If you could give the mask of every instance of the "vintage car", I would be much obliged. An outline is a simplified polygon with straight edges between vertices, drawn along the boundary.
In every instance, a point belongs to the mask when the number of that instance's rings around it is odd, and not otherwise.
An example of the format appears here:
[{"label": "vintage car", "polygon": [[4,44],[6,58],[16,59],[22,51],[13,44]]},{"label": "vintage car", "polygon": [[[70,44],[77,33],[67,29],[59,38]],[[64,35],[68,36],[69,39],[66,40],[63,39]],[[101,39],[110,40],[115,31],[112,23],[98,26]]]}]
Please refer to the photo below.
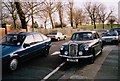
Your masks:
[{"label": "vintage car", "polygon": [[73,33],[73,34],[70,41],[66,43],[63,44],[60,48],[60,55],[59,55],[63,60],[73,62],[79,62],[82,58],[86,59],[85,58],[89,59],[88,62],[90,63],[94,63],[95,59],[96,56],[100,54],[102,54],[103,44],[102,46],[102,41],[97,32],[95,31],[79,31],[81,32],[77,32]]},{"label": "vintage car", "polygon": [[49,33],[47,36],[51,38],[53,40],[54,39],[59,41],[60,40],[65,40],[66,39],[66,35],[60,32],[51,32],[53,33]]},{"label": "vintage car", "polygon": [[103,33],[102,36],[102,40],[104,44],[109,43],[115,44],[118,45],[120,40],[120,39],[119,35],[117,31],[108,31],[110,32]]},{"label": "vintage car", "polygon": [[34,32],[32,32],[27,33],[21,32],[17,33],[19,32],[15,33],[8,34],[4,36],[0,39],[0,48],[2,48],[2,50],[0,50],[0,53],[3,53],[1,54],[3,67],[9,67],[6,69],[9,69],[13,71],[16,70],[19,63],[24,62],[31,58],[32,58],[41,54],[42,55],[47,56],[49,52],[49,49],[51,45],[51,41],[50,38],[49,38],[44,35],[40,33]]}]

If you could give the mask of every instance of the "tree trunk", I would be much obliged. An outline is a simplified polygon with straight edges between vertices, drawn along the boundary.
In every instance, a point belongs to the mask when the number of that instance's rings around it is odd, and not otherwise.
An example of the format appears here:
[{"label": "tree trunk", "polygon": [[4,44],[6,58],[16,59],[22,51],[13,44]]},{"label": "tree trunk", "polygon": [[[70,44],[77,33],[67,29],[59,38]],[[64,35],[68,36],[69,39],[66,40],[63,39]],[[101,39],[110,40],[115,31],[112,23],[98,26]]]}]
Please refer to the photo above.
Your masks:
[{"label": "tree trunk", "polygon": [[45,28],[46,30],[46,20],[44,23]]},{"label": "tree trunk", "polygon": [[70,9],[70,17],[71,27],[73,27],[73,12],[71,7]]},{"label": "tree trunk", "polygon": [[54,24],[50,13],[49,15],[52,26],[52,29],[56,28],[54,26]]},{"label": "tree trunk", "polygon": [[93,23],[94,21],[94,29],[96,29],[96,24],[94,19]]},{"label": "tree trunk", "polygon": [[34,20],[33,15],[31,15],[32,21],[32,30],[34,33]]},{"label": "tree trunk", "polygon": [[20,2],[15,2],[16,8],[17,8],[17,12],[21,21],[22,27],[24,30],[25,28],[27,32],[27,25],[25,15],[21,7],[21,6]]},{"label": "tree trunk", "polygon": [[113,24],[111,22],[111,28],[113,28]]},{"label": "tree trunk", "polygon": [[104,28],[104,22],[102,22],[103,26],[103,30]]},{"label": "tree trunk", "polygon": [[[33,8],[32,8],[32,12],[31,16],[32,20],[32,30],[34,33],[34,21],[33,12]],[[33,7],[33,1],[32,3],[32,7]]]},{"label": "tree trunk", "polygon": [[57,11],[59,12],[59,16],[61,27],[62,29],[63,27],[63,23],[62,18],[62,14],[61,10]]},{"label": "tree trunk", "polygon": [[103,30],[104,28],[104,22],[103,24]]},{"label": "tree trunk", "polygon": [[16,25],[15,19],[13,19],[14,25],[15,30],[17,28]]},{"label": "tree trunk", "polygon": [[16,20],[14,16],[12,15],[14,26],[15,30],[16,28]]},{"label": "tree trunk", "polygon": [[78,28],[78,23],[76,23],[76,28]]}]

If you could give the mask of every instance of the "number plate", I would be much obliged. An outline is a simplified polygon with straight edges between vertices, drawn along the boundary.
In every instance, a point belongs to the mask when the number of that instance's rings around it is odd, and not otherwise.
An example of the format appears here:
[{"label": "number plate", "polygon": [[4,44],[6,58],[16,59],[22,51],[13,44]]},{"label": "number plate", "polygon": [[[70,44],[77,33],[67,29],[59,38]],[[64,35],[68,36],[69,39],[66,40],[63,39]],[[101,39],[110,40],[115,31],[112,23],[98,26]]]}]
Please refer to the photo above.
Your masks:
[{"label": "number plate", "polygon": [[78,59],[68,58],[67,61],[74,62],[78,62]]},{"label": "number plate", "polygon": [[106,42],[111,42],[111,40],[106,40]]}]

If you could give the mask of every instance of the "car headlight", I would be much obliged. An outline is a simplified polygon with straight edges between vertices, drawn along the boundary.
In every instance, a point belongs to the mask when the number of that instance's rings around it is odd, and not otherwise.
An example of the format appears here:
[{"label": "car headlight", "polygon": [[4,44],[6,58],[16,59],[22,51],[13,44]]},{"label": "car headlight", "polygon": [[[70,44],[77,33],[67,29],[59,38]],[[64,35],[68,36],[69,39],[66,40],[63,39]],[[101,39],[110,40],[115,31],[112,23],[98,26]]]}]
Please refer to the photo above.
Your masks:
[{"label": "car headlight", "polygon": [[64,46],[62,46],[61,45],[60,50],[63,50],[64,48]]},{"label": "car headlight", "polygon": [[89,50],[89,46],[87,45],[86,44],[84,48],[86,51]]},{"label": "car headlight", "polygon": [[81,51],[80,50],[78,54],[80,55],[83,55],[83,52]]},{"label": "car headlight", "polygon": [[118,38],[119,37],[114,37],[113,40],[117,40]]},{"label": "car headlight", "polygon": [[68,55],[68,51],[65,51],[64,54],[67,55]]}]

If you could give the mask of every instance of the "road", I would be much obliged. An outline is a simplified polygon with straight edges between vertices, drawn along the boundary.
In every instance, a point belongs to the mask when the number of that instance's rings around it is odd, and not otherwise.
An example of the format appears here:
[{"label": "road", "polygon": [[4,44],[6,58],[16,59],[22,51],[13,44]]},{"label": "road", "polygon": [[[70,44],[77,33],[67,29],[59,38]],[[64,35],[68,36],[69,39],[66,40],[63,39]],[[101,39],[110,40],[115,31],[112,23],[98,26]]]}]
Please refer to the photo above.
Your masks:
[{"label": "road", "polygon": [[[18,80],[22,80],[24,81],[26,80],[41,81],[39,80],[44,81],[50,79],[48,80],[53,80],[58,81],[63,79],[68,81],[69,78],[69,80],[74,79],[72,80],[77,79],[104,79],[106,78],[102,78],[101,71],[102,73],[101,69],[105,63],[107,58],[110,60],[112,60],[107,57],[109,56],[109,54],[115,55],[113,54],[115,53],[111,51],[118,51],[120,47],[120,44],[119,46],[113,45],[108,45],[103,48],[103,54],[97,57],[95,63],[93,64],[87,64],[87,62],[83,61],[80,62],[82,63],[77,63],[63,62],[58,55],[59,53],[59,49],[62,43],[69,41],[69,39],[66,39],[65,41],[53,42],[53,44],[51,48],[50,47],[50,52],[48,57],[37,57],[30,60],[24,63],[20,64],[19,68],[14,72],[7,72],[3,73],[3,77],[2,75],[3,81],[10,80],[10,81],[14,80],[14,81]],[[116,57],[111,59],[114,59],[117,61],[116,65],[115,65],[115,72],[118,71],[118,64],[118,54],[116,53],[117,55],[113,57]],[[117,79],[118,74],[117,73],[116,77],[110,78],[113,79]],[[105,77],[108,79],[109,79],[109,77]]]}]

